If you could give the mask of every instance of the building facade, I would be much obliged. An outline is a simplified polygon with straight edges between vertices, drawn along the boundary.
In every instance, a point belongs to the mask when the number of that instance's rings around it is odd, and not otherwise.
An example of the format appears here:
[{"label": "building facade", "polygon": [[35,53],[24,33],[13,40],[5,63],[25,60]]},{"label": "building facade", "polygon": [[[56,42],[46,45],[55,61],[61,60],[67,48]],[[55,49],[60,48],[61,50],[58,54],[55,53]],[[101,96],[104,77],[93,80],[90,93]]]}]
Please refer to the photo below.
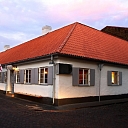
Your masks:
[{"label": "building facade", "polygon": [[[52,104],[57,106],[69,104],[88,102],[106,100],[124,98],[128,98],[128,62],[126,57],[128,57],[127,50],[128,45],[126,41],[108,35],[102,32],[79,23],[75,23],[70,25],[69,25],[27,42],[15,47],[1,53],[0,54],[0,62],[2,65],[3,69],[0,73],[0,90],[4,92],[8,95],[14,96],[22,98],[31,99],[47,104]],[[27,49],[29,45],[30,49]],[[118,46],[122,46],[121,48]],[[4,57],[4,59],[1,58]]]}]

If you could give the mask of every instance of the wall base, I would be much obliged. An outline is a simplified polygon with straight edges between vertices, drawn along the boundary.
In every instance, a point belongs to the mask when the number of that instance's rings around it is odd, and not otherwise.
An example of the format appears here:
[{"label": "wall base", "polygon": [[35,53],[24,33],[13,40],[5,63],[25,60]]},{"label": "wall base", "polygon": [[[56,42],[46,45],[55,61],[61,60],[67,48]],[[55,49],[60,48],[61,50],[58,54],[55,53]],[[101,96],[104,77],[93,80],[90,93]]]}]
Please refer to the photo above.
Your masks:
[{"label": "wall base", "polygon": [[10,92],[6,92],[2,90],[0,90],[0,93],[7,95],[5,96],[15,97],[28,100],[44,104],[53,105],[53,106],[57,107],[58,108],[62,106],[63,109],[63,106],[75,106],[74,108],[80,105],[87,106],[89,105],[90,106],[89,104],[98,104],[96,103],[101,104],[113,103],[115,102],[116,104],[117,100],[119,102],[128,100],[128,94],[112,95],[101,96],[100,98],[100,102],[99,103],[99,98],[98,96],[88,97],[71,98],[57,99],[55,99],[55,101],[54,105],[52,103],[52,101],[53,99],[49,97],[38,97],[27,95],[15,93],[16,94],[11,94]]},{"label": "wall base", "polygon": [[6,94],[6,96],[13,97],[14,97],[14,93],[13,95],[12,92],[7,91]]},{"label": "wall base", "polygon": [[27,95],[23,94],[16,93],[14,94],[15,96],[16,97],[28,100],[36,102],[45,104],[52,105],[52,98],[47,97],[43,97],[39,96],[40,97],[36,96]]},{"label": "wall base", "polygon": [[[84,103],[95,102],[99,102],[99,97],[97,96],[89,96],[91,97],[86,97],[72,98],[56,99],[55,100],[54,106],[59,106],[71,104]],[[20,94],[16,94],[15,92],[15,97],[22,98],[28,100],[37,102],[50,105],[54,105],[52,103],[52,98],[48,97],[38,97],[26,95]],[[120,95],[110,95],[102,96],[100,97],[100,101],[103,101],[114,100],[128,98],[128,94],[122,94]]]}]

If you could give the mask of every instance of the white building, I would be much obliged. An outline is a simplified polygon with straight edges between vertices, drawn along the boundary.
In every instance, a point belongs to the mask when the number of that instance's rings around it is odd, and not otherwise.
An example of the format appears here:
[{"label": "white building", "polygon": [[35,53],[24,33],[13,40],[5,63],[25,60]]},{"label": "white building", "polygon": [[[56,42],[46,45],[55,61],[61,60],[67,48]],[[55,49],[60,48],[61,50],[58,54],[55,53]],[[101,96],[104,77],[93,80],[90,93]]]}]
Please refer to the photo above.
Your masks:
[{"label": "white building", "polygon": [[128,97],[128,46],[128,42],[124,40],[118,38],[104,33],[100,31],[80,23],[74,23],[36,38],[0,53],[0,62],[2,65],[3,69],[0,75],[0,88],[1,92],[6,92],[6,95],[9,95],[23,98],[36,100],[43,103],[48,104],[53,104],[57,106],[67,104],[106,100],[124,98]]}]

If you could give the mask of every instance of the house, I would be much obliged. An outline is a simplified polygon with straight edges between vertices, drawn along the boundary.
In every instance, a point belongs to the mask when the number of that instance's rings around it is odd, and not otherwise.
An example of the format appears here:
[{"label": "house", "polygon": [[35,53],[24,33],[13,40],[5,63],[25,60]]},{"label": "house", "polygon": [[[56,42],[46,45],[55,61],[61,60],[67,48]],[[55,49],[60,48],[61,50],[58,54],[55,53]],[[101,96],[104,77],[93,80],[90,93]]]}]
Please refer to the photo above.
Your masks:
[{"label": "house", "polygon": [[117,37],[125,40],[128,41],[128,28],[124,27],[120,27],[110,26],[106,26],[106,27],[101,30],[101,31],[106,33]]},{"label": "house", "polygon": [[46,104],[52,104],[58,106],[68,104],[87,102],[106,100],[124,98],[128,98],[128,42],[119,38],[109,35],[103,32],[80,23],[77,22],[72,24],[65,26],[59,29],[38,37],[29,41],[7,50],[0,53],[0,64],[2,65],[3,69],[0,75],[0,90],[5,92],[7,96],[8,95],[29,99],[33,99]]}]

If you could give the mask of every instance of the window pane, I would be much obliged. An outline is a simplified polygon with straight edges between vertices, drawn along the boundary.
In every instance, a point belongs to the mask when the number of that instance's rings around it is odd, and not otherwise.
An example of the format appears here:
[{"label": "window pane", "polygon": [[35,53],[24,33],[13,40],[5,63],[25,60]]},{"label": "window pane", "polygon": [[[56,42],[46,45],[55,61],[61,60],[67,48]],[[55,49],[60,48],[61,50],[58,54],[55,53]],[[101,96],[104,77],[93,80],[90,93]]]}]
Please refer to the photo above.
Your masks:
[{"label": "window pane", "polygon": [[88,84],[88,70],[84,70],[84,84]]},{"label": "window pane", "polygon": [[26,83],[28,83],[28,70],[26,70]]},{"label": "window pane", "polygon": [[43,67],[40,71],[41,74],[44,74],[44,69]]},{"label": "window pane", "polygon": [[117,84],[117,80],[118,74],[117,72],[112,72],[112,84]]},{"label": "window pane", "polygon": [[20,75],[18,70],[16,73],[17,76],[15,77],[17,78],[16,81],[18,84],[20,81]]},{"label": "window pane", "polygon": [[31,70],[29,70],[29,83],[31,83]]},{"label": "window pane", "polygon": [[40,83],[43,83],[43,79],[40,79]]},{"label": "window pane", "polygon": [[49,82],[47,81],[49,80],[45,79],[45,83]]},{"label": "window pane", "polygon": [[41,68],[40,71],[40,83],[48,83],[48,68]]},{"label": "window pane", "polygon": [[40,74],[40,78],[43,79],[44,78],[44,74]]},{"label": "window pane", "polygon": [[83,84],[83,69],[80,69],[79,72],[79,84]]},{"label": "window pane", "polygon": [[45,68],[45,79],[44,83],[45,83],[49,82],[47,81],[48,77],[48,68]]},{"label": "window pane", "polygon": [[26,83],[31,83],[31,70],[26,70]]}]

